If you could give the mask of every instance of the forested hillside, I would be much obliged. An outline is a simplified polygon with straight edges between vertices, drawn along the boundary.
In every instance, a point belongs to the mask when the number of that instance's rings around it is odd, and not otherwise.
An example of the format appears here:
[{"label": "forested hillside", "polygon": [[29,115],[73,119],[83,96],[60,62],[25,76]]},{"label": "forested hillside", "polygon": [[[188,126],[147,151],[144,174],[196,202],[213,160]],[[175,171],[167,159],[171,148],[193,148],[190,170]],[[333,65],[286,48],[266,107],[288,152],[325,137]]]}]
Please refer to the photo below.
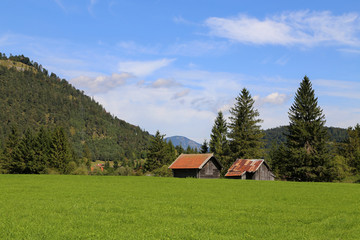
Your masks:
[{"label": "forested hillside", "polygon": [[0,53],[0,119],[1,123],[0,132],[0,145],[3,149],[8,136],[14,127],[21,136],[28,129],[33,132],[38,132],[41,127],[51,130],[57,127],[62,127],[69,139],[76,157],[80,159],[85,151],[92,159],[107,160],[114,160],[125,163],[125,165],[131,165],[132,160],[145,157],[149,141],[151,137],[148,132],[143,131],[138,127],[130,124],[111,115],[97,102],[75,88],[64,79],[60,79],[56,74],[50,73],[39,64],[23,56],[13,56],[7,57]]},{"label": "forested hillside", "polygon": [[[287,126],[279,126],[281,127],[272,128],[265,130],[264,131],[265,135],[264,137],[265,143],[265,147],[266,149],[270,149],[272,144],[277,144],[284,143],[286,140]],[[348,134],[347,129],[334,127],[325,127],[327,130],[330,142],[339,143],[343,142],[348,138]]]}]

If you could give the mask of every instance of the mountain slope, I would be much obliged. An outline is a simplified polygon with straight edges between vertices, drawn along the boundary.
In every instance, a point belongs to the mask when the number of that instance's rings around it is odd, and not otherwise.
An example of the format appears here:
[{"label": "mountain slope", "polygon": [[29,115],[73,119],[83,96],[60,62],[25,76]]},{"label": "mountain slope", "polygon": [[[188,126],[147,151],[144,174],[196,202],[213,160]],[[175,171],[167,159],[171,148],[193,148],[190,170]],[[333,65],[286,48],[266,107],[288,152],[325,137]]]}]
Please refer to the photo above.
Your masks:
[{"label": "mountain slope", "polygon": [[6,138],[10,131],[11,126],[15,126],[20,132],[29,129],[36,131],[42,126],[48,128],[53,128],[56,126],[62,126],[66,131],[71,141],[76,155],[80,157],[86,145],[90,150],[93,159],[108,160],[117,160],[136,159],[144,155],[151,137],[147,132],[143,131],[138,127],[130,124],[113,116],[104,109],[99,103],[87,96],[81,91],[76,89],[65,80],[58,77],[53,73],[48,74],[47,70],[37,63],[31,61],[27,58],[23,56],[12,56],[8,59],[4,55],[0,53],[0,120],[2,124],[0,128],[0,144],[4,144]]},{"label": "mountain slope", "polygon": [[174,146],[179,146],[181,145],[183,149],[187,149],[189,145],[192,149],[198,148],[196,149],[200,150],[202,145],[192,140],[182,136],[171,136],[173,137],[168,137],[164,139],[168,142],[170,139]]}]

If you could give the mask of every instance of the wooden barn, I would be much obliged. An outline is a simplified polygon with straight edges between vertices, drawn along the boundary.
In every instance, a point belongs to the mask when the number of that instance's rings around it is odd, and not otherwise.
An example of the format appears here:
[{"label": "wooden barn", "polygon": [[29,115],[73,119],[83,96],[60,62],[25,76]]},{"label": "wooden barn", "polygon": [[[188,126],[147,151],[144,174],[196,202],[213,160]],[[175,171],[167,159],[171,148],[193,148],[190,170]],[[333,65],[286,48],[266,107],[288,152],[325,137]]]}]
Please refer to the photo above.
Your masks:
[{"label": "wooden barn", "polygon": [[201,178],[219,178],[222,167],[218,160],[214,156],[211,152],[208,154],[181,154],[169,167],[169,169],[172,169],[173,175],[175,177],[184,178],[188,177]]},{"label": "wooden barn", "polygon": [[267,163],[262,159],[237,159],[229,169],[225,176],[225,177],[229,178],[238,179],[242,179],[263,180],[274,180],[275,177]]}]

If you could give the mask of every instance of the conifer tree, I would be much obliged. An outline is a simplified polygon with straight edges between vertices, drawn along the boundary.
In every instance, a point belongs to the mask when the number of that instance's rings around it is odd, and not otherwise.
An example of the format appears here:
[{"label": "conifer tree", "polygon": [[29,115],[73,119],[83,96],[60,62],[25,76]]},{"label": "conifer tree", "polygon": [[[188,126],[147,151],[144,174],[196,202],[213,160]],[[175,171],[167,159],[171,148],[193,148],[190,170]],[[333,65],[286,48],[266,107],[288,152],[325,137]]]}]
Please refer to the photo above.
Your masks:
[{"label": "conifer tree", "polygon": [[33,166],[33,168],[36,168],[36,172],[39,173],[43,172],[48,166],[49,165],[49,161],[50,147],[51,137],[48,130],[45,130],[45,128],[41,127],[37,136],[35,140],[34,147],[35,145],[35,158],[36,166]]},{"label": "conifer tree", "polygon": [[34,137],[30,129],[27,129],[19,144],[18,151],[19,151],[16,157],[18,162],[22,163],[23,167],[22,171],[18,173],[32,174],[30,173],[38,173],[36,170],[37,165],[35,161],[35,144],[34,146],[35,141]]},{"label": "conifer tree", "polygon": [[229,141],[231,153],[233,158],[258,158],[263,157],[263,149],[264,144],[262,140],[264,135],[259,124],[263,121],[257,117],[259,117],[259,112],[254,107],[254,101],[249,92],[246,88],[243,88],[240,94],[236,99],[236,102],[234,107],[230,109],[231,117],[230,115],[229,132]]},{"label": "conifer tree", "polygon": [[175,159],[177,156],[176,150],[171,140],[169,138],[169,141],[167,143],[169,152],[171,159]]},{"label": "conifer tree", "polygon": [[164,140],[165,135],[161,135],[159,131],[157,131],[154,138],[152,140],[151,144],[149,148],[148,158],[146,162],[144,167],[146,171],[152,171],[163,166],[163,165],[170,164],[173,160],[167,144]]},{"label": "conifer tree", "polygon": [[349,136],[345,143],[346,143],[345,151],[346,151],[344,155],[345,155],[349,162],[350,167],[354,170],[356,174],[360,172],[360,126],[358,123],[354,128],[350,127],[347,131]]},{"label": "conifer tree", "polygon": [[308,181],[320,181],[326,179],[326,162],[328,158],[327,156],[325,144],[328,137],[326,129],[324,126],[326,121],[322,110],[318,105],[318,99],[316,96],[309,79],[306,75],[300,84],[300,86],[296,92],[294,102],[289,111],[289,116],[290,122],[288,130],[286,145],[288,153],[285,157],[291,159],[289,169],[294,169],[290,173],[288,177],[293,180]]},{"label": "conifer tree", "polygon": [[6,172],[11,173],[20,173],[24,170],[25,166],[24,162],[22,160],[19,155],[19,145],[20,139],[17,128],[13,126],[12,125],[10,133],[5,144],[5,148],[4,150],[2,162],[3,162],[2,166],[5,170]]},{"label": "conifer tree", "polygon": [[63,128],[60,127],[55,129],[52,135],[52,136],[49,155],[50,155],[50,167],[57,169],[60,173],[69,173],[69,164],[72,159],[71,149],[69,145],[68,139],[65,133]]},{"label": "conifer tree", "polygon": [[206,140],[205,139],[201,147],[201,153],[208,153],[208,148],[209,150],[208,144]]},{"label": "conifer tree", "polygon": [[220,161],[224,168],[224,169],[230,167],[230,157],[229,159],[230,151],[229,144],[227,138],[228,131],[226,122],[221,111],[219,111],[211,132],[209,145],[210,149],[210,152],[214,153],[215,157]]},{"label": "conifer tree", "polygon": [[184,148],[180,145],[182,144],[180,144],[175,147],[177,154],[178,155],[179,155],[185,152]]}]

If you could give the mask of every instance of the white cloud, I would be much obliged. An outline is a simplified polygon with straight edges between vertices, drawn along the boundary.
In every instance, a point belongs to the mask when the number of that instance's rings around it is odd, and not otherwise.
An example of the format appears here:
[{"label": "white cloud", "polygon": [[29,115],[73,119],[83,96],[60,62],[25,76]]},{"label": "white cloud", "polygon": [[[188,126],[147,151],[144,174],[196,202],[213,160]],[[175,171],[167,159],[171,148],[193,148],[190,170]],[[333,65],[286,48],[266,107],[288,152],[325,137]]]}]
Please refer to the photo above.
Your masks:
[{"label": "white cloud", "polygon": [[167,88],[179,86],[181,85],[172,79],[168,79],[160,78],[158,79],[151,84],[151,87],[156,88]]},{"label": "white cloud", "polygon": [[281,94],[277,92],[273,92],[275,93],[272,93],[265,97],[263,100],[265,103],[279,104],[279,105],[284,103],[289,97],[285,94]]},{"label": "white cloud", "polygon": [[178,99],[188,95],[190,91],[190,89],[185,89],[181,91],[176,93],[175,94],[172,98],[173,99]]},{"label": "white cloud", "polygon": [[271,16],[263,20],[245,15],[240,15],[235,18],[224,18],[212,17],[207,19],[205,23],[210,29],[210,34],[216,36],[226,38],[237,42],[257,44],[292,45],[297,44],[310,46],[315,44],[326,43],[355,46],[360,45],[359,35],[360,31],[360,16],[356,13],[350,13],[336,16],[327,11],[317,12],[301,11],[295,12],[286,12],[280,15]]},{"label": "white cloud", "polygon": [[115,90],[111,90],[105,94],[99,94],[95,95],[95,99],[101,103],[106,109],[120,118],[132,123],[140,126],[151,133],[155,133],[156,130],[160,130],[160,132],[169,136],[176,135],[184,135],[195,140],[201,139],[208,134],[209,128],[215,116],[211,111],[194,109],[187,99],[182,103],[180,98],[174,99],[175,94],[183,95],[183,98],[188,98],[192,99],[194,97],[182,91],[179,92],[178,88],[151,88],[129,83]]},{"label": "white cloud", "polygon": [[125,61],[119,62],[118,67],[119,65],[118,70],[122,72],[126,72],[136,75],[134,76],[142,77],[150,75],[154,72],[162,68],[167,66],[172,63],[176,59],[171,59],[163,58],[163,59],[151,61]]},{"label": "white cloud", "polygon": [[71,83],[80,88],[85,89],[91,93],[93,94],[107,92],[117,87],[125,84],[127,79],[134,77],[130,74],[126,73],[114,73],[110,76],[103,76],[105,75],[95,77],[81,76],[71,79]]}]

